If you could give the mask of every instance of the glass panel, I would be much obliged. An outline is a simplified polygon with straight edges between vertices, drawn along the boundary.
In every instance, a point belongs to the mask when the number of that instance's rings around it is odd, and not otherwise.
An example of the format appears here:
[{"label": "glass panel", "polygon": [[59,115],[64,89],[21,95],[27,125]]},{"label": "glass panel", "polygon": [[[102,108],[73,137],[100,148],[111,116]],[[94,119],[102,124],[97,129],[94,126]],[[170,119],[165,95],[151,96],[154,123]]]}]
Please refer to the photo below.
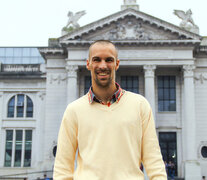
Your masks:
[{"label": "glass panel", "polygon": [[39,59],[37,58],[39,57],[34,57],[30,58],[30,63],[35,64],[37,64]]},{"label": "glass panel", "polygon": [[138,76],[121,76],[121,87],[126,90],[129,91],[136,93],[140,92],[139,91],[139,85]]},{"label": "glass panel", "polygon": [[135,76],[133,78],[133,87],[138,87],[138,78],[139,77]]},{"label": "glass panel", "polygon": [[175,77],[174,76],[170,76],[170,86],[171,88],[175,88]]},{"label": "glass panel", "polygon": [[133,92],[138,94],[138,89],[137,88],[133,88],[132,91]]},{"label": "glass panel", "polygon": [[158,100],[163,100],[164,98],[164,96],[163,89],[158,89]]},{"label": "glass panel", "polygon": [[169,100],[170,96],[169,95],[169,89],[164,89],[164,98],[165,100]]},{"label": "glass panel", "polygon": [[31,56],[39,56],[39,52],[37,48],[31,48]]},{"label": "glass panel", "polygon": [[22,152],[21,154],[22,150],[22,130],[16,130],[16,134],[15,149],[15,157],[14,166],[16,167],[20,167],[21,165],[21,156]]},{"label": "glass panel", "polygon": [[5,56],[5,48],[0,48],[0,56],[3,56],[1,57]]},{"label": "glass panel", "polygon": [[6,48],[6,56],[11,57],[13,57],[13,48]]},{"label": "glass panel", "polygon": [[24,95],[17,95],[17,117],[23,117],[24,107]]},{"label": "glass panel", "polygon": [[6,140],[5,155],[5,160],[4,165],[5,167],[9,167],[11,166],[12,152],[12,148],[13,134],[13,130],[6,130]]},{"label": "glass panel", "polygon": [[8,104],[8,115],[6,116],[10,117],[14,117],[14,112],[15,100],[15,96],[13,96],[10,100]]},{"label": "glass panel", "polygon": [[33,103],[31,99],[27,96],[27,104],[26,113],[26,117],[33,117]]},{"label": "glass panel", "polygon": [[5,62],[3,63],[8,64],[12,64],[13,62],[13,57],[6,57],[5,60]]},{"label": "glass panel", "polygon": [[22,64],[22,58],[20,57],[14,57],[13,62],[16,64]]},{"label": "glass panel", "polygon": [[127,86],[128,88],[132,88],[132,83],[133,85],[132,81],[132,77],[127,77]]},{"label": "glass panel", "polygon": [[163,77],[159,76],[158,79],[158,88],[163,88]]},{"label": "glass panel", "polygon": [[169,111],[169,101],[165,100],[164,103],[164,111]]},{"label": "glass panel", "polygon": [[85,76],[85,81],[84,94],[86,94],[91,86],[91,77],[89,76]]},{"label": "glass panel", "polygon": [[30,48],[23,48],[23,54],[22,55],[27,57],[30,56]]},{"label": "glass panel", "polygon": [[126,89],[126,76],[121,76],[121,87],[124,89]]},{"label": "glass panel", "polygon": [[19,57],[23,56],[22,55],[22,49],[20,48],[14,48],[14,56]]},{"label": "glass panel", "polygon": [[175,90],[176,89],[170,89],[170,98],[171,100],[175,100],[176,99]]},{"label": "glass panel", "polygon": [[24,167],[28,167],[31,166],[31,158],[32,142],[32,130],[26,130],[25,133],[25,145],[24,160]]},{"label": "glass panel", "polygon": [[29,60],[30,62],[29,57],[22,57],[22,63],[25,64],[30,63]]},{"label": "glass panel", "polygon": [[158,104],[158,111],[164,111],[164,102],[163,101],[159,101]]},{"label": "glass panel", "polygon": [[170,103],[169,106],[169,111],[176,111],[176,101],[174,100],[172,100],[168,103]]},{"label": "glass panel", "polygon": [[164,88],[168,88],[169,86],[169,76],[164,76]]}]

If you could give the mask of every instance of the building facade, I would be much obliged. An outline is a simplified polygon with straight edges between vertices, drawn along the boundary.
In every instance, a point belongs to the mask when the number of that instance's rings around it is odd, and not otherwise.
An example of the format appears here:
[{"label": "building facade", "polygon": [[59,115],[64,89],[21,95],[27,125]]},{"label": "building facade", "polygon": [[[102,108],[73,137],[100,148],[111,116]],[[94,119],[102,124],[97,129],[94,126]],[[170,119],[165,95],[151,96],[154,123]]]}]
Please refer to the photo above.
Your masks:
[{"label": "building facade", "polygon": [[86,70],[86,61],[90,43],[99,39],[108,39],[114,42],[119,51],[120,66],[116,76],[117,82],[125,89],[145,96],[151,104],[155,119],[157,132],[163,157],[166,162],[174,162],[176,176],[188,180],[200,180],[202,176],[207,176],[207,120],[207,47],[206,38],[144,13],[130,6],[114,14],[87,25],[71,31],[57,39],[49,39],[49,47],[39,47],[37,53],[37,48],[0,48],[1,67],[0,76],[0,177],[28,177],[34,179],[46,173],[51,177],[56,149],[58,132],[62,117],[67,104],[73,101],[87,92],[91,84],[89,71]]}]

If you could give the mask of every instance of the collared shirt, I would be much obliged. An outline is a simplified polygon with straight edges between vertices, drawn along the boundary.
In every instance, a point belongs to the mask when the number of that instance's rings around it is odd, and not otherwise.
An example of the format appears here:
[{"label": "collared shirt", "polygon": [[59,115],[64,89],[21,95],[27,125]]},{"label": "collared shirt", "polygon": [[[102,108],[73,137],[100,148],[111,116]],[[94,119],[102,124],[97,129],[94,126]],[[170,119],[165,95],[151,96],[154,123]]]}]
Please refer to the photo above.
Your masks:
[{"label": "collared shirt", "polygon": [[125,92],[120,86],[117,82],[116,84],[117,90],[110,99],[107,103],[108,104],[106,104],[102,101],[98,99],[95,95],[93,91],[92,86],[90,88],[88,94],[89,103],[92,104],[94,101],[102,104],[105,105],[109,106],[108,107],[115,102],[117,102],[117,104],[124,93]]}]

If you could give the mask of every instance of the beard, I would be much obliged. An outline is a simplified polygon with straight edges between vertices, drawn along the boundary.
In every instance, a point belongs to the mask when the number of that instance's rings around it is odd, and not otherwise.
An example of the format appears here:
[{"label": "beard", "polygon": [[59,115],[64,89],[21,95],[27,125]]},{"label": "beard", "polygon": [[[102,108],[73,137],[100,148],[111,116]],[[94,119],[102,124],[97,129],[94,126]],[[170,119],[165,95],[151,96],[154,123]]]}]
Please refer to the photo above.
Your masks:
[{"label": "beard", "polygon": [[[98,86],[102,88],[106,88],[110,86],[112,83],[111,70],[109,69],[101,70],[99,69],[95,71],[95,81],[97,85]],[[106,73],[110,76],[106,79],[105,78],[103,79],[98,78],[98,74],[101,73]],[[105,82],[102,82],[103,81]]]}]

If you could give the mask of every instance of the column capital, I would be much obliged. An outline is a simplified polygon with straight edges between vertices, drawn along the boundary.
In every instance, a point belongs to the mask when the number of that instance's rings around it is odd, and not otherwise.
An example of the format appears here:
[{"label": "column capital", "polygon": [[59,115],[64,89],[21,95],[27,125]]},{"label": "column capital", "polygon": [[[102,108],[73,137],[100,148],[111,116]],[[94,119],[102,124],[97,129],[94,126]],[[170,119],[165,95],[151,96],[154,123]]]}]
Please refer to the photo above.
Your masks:
[{"label": "column capital", "polygon": [[156,65],[144,65],[143,68],[145,72],[145,77],[154,77],[154,72],[156,68]]},{"label": "column capital", "polygon": [[194,77],[194,71],[195,67],[196,66],[192,65],[188,64],[190,65],[183,65],[184,76],[185,78],[188,77]]},{"label": "column capital", "polygon": [[77,75],[78,67],[77,65],[71,65],[67,64],[66,67],[68,77],[75,77],[76,79]]}]

